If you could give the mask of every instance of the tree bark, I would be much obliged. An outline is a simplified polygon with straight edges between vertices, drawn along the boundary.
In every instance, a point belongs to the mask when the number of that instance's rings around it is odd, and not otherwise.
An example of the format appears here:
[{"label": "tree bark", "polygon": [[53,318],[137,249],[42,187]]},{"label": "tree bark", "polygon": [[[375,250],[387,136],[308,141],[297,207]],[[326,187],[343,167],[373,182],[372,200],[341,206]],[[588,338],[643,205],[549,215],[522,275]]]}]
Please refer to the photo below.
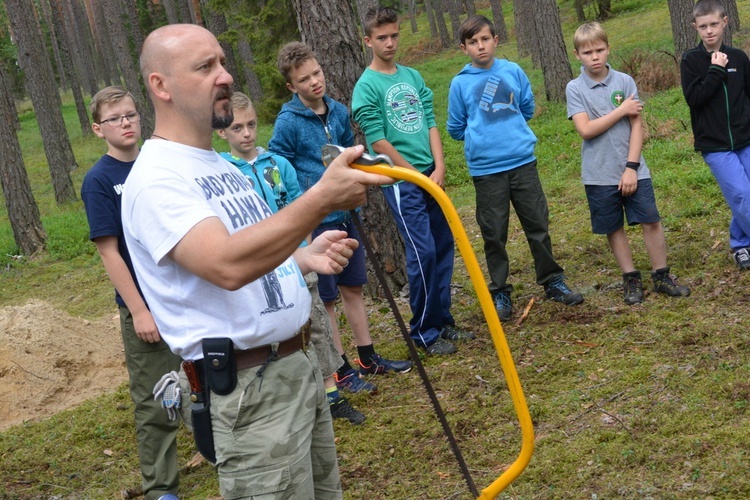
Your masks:
[{"label": "tree bark", "polygon": [[[441,6],[441,0],[430,0],[430,6],[433,10],[437,26],[442,47],[447,48],[451,47],[451,35],[447,27]],[[429,0],[425,0],[426,6]]]},{"label": "tree bark", "polygon": [[432,7],[432,0],[424,0],[424,6],[430,28],[430,32],[432,39],[436,39],[438,36],[438,32],[436,16],[433,8]]},{"label": "tree bark", "polygon": [[568,58],[562,31],[558,8],[555,0],[538,0],[533,3],[534,16],[536,24],[536,33],[540,36],[539,40],[540,52],[540,60],[545,82],[546,98],[551,101],[565,101],[565,92],[567,83],[572,79],[572,72]]},{"label": "tree bark", "polygon": [[104,74],[105,85],[109,86],[115,84],[120,85],[120,75],[116,60],[112,55],[114,51],[110,34],[106,24],[105,17],[101,2],[95,0],[91,0],[90,6],[93,18],[91,24],[94,30],[95,38],[95,45],[98,55],[106,71]]},{"label": "tree bark", "polygon": [[499,43],[506,43],[509,39],[508,31],[506,25],[502,8],[502,0],[490,0],[491,11],[492,13],[495,30]]},{"label": "tree bark", "polygon": [[86,84],[89,95],[93,96],[99,89],[98,80],[97,75],[107,76],[103,68],[98,71],[95,68],[95,61],[93,43],[92,32],[88,16],[83,6],[80,2],[73,0],[64,0],[64,18],[65,24],[68,34],[71,38],[70,43],[79,69],[78,73]]},{"label": "tree bark", "polygon": [[239,55],[239,64],[243,73],[249,96],[256,102],[262,100],[264,93],[259,79],[253,69],[254,63],[253,53],[250,45],[244,34],[240,33],[240,37],[237,43],[237,52]]},{"label": "tree bark", "polygon": [[164,8],[167,19],[168,24],[179,24],[181,21],[178,13],[178,9],[176,5],[175,0],[162,0],[162,4]]},{"label": "tree bark", "polygon": [[[356,19],[350,3],[346,0],[292,0],[302,40],[313,48],[326,76],[327,95],[349,107],[354,86],[365,66],[364,56],[356,30]],[[405,250],[391,213],[379,187],[371,187],[368,192],[368,201],[361,211],[368,239],[385,274],[392,290],[400,290],[407,282],[405,266]],[[367,294],[373,296],[378,294],[379,285],[373,275],[372,262],[368,261],[369,284],[364,288]],[[365,143],[364,138],[358,126],[355,130],[355,143]]]},{"label": "tree bark", "polygon": [[728,18],[728,25],[724,32],[723,39],[723,43],[729,46],[732,46],[732,42],[733,34],[736,34],[740,28],[740,19],[738,10],[736,0],[720,0],[725,7],[725,12]]},{"label": "tree bark", "polygon": [[611,0],[596,0],[597,12],[597,16],[598,20],[602,21],[606,20],[610,18],[612,14],[611,9]]},{"label": "tree bark", "polygon": [[[464,0],[464,4],[467,16],[471,16],[475,15],[476,11],[474,3],[474,0]],[[493,14],[494,16],[494,11]]]},{"label": "tree bark", "polygon": [[574,0],[574,6],[578,22],[583,24],[586,20],[586,17],[584,9],[584,0]]},{"label": "tree bark", "polygon": [[693,18],[692,13],[694,4],[693,0],[667,0],[669,10],[675,53],[678,59],[683,53],[696,45],[696,31],[692,26]]},{"label": "tree bark", "polygon": [[[0,167],[0,182],[5,200],[6,209],[16,244],[23,255],[30,256],[43,249],[46,238],[46,234],[43,228],[38,207],[34,199],[24,164],[19,141],[13,124],[18,119],[15,106],[8,106],[8,100],[0,98]],[[10,87],[10,83],[4,67],[0,63],[0,88]]]},{"label": "tree bark", "polygon": [[[93,135],[87,109],[83,97],[79,76],[71,54],[73,45],[70,34],[64,25],[63,12],[64,6],[60,0],[50,0],[50,10],[51,18],[57,37],[59,48],[60,57],[63,64],[64,75],[70,86],[71,91],[73,95],[82,136],[88,136]],[[42,0],[43,3],[48,0]]]},{"label": "tree bark", "polygon": [[[114,46],[114,53],[121,71],[127,90],[133,95],[137,108],[141,115],[141,129],[143,137],[149,137],[153,130],[153,111],[141,85],[137,62],[137,57],[131,50],[131,42],[134,44],[138,42],[131,37],[135,36],[125,28],[129,25],[129,19],[120,2],[115,0],[102,2],[103,13],[106,20],[106,24],[112,42]],[[133,45],[136,51],[140,50],[140,45]]]},{"label": "tree bark", "polygon": [[417,17],[416,12],[416,5],[415,0],[402,0],[402,7],[405,2],[406,5],[406,9],[408,13],[412,33],[418,33],[418,27],[416,17]]},{"label": "tree bark", "polygon": [[44,45],[39,26],[36,21],[35,8],[31,0],[6,0],[5,4],[12,31],[18,48],[18,62],[26,77],[26,87],[32,101],[41,133],[57,204],[66,203],[78,199],[69,173],[78,167],[69,141],[61,110],[61,101]]},{"label": "tree bark", "polygon": [[459,41],[459,33],[461,21],[460,20],[460,11],[461,5],[458,3],[462,0],[444,0],[448,10],[452,33],[452,41]]},{"label": "tree bark", "polygon": [[524,57],[531,56],[532,64],[533,68],[538,68],[541,63],[541,54],[540,41],[536,31],[536,24],[534,21],[534,9],[532,3],[525,0],[513,0],[514,10],[514,17],[516,30],[517,48],[520,57]]},{"label": "tree bark", "polygon": [[48,2],[41,0],[40,4],[44,18],[44,23],[48,28],[49,37],[54,57],[57,80],[58,80],[60,89],[64,90],[69,87],[69,83],[66,78],[66,74],[64,68],[64,64],[60,52],[57,33],[52,22],[50,10]]}]

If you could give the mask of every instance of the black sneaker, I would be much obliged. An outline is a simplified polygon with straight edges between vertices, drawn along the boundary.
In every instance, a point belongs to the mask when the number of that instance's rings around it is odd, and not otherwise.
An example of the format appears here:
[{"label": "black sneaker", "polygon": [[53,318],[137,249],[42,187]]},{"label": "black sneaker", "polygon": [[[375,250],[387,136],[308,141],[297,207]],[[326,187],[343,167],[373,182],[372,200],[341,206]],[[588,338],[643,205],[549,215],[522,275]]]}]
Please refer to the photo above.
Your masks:
[{"label": "black sneaker", "polygon": [[431,345],[425,348],[427,353],[433,355],[447,355],[455,353],[457,349],[454,344],[440,337],[438,337],[436,341]]},{"label": "black sneaker", "polygon": [[632,305],[641,303],[643,300],[643,290],[640,270],[627,273],[622,274],[623,280],[624,300],[627,305]]},{"label": "black sneaker", "polygon": [[568,306],[576,305],[582,303],[584,300],[582,294],[574,292],[565,284],[563,276],[557,276],[544,286],[547,298],[564,304]]},{"label": "black sneaker", "polygon": [[656,292],[664,294],[671,297],[682,297],[690,295],[690,289],[685,286],[677,284],[675,276],[669,273],[670,269],[669,266],[652,272],[652,279],[654,284],[654,288]]},{"label": "black sneaker", "polygon": [[510,292],[500,291],[495,295],[494,300],[495,305],[499,318],[501,322],[506,322],[510,321],[512,313],[512,304]]},{"label": "black sneaker", "polygon": [[351,424],[356,425],[362,424],[366,418],[362,413],[354,409],[342,395],[329,403],[329,407],[333,419],[347,419]]},{"label": "black sneaker", "polygon": [[359,372],[362,374],[383,374],[389,372],[393,372],[404,373],[409,372],[412,368],[412,362],[409,360],[404,361],[390,360],[384,358],[378,354],[374,354],[371,359],[371,364],[366,364],[357,357],[354,361],[359,367]]},{"label": "black sneaker", "polygon": [[741,271],[750,270],[750,248],[746,247],[745,248],[741,248],[734,253],[734,259],[738,266]]},{"label": "black sneaker", "polygon": [[445,325],[440,335],[442,339],[453,341],[463,341],[474,340],[476,337],[472,332],[456,328],[455,325]]}]

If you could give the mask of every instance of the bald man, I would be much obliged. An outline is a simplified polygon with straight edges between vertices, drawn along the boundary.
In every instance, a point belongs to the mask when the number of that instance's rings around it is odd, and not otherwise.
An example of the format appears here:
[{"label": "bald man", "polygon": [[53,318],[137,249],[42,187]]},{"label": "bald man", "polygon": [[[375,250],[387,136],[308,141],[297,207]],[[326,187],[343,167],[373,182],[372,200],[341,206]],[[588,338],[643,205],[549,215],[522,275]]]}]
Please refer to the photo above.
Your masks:
[{"label": "bald man", "polygon": [[[211,32],[194,25],[167,25],[149,34],[141,52],[141,71],[156,112],[155,133],[144,144],[127,182],[122,207],[125,234],[139,280],[162,335],[174,352],[211,375],[210,421],[221,492],[225,498],[342,498],[330,415],[314,351],[306,348],[305,330],[310,312],[310,297],[302,276],[311,271],[330,274],[342,271],[357,244],[340,231],[326,232],[303,249],[297,246],[332,210],[347,210],[364,203],[367,185],[394,182],[388,178],[357,171],[346,166],[362,154],[362,146],[350,148],[332,163],[320,182],[283,210],[273,215],[243,175],[211,149],[212,129],[226,127],[233,121],[230,104],[232,77],[225,71],[223,50]],[[222,352],[218,338],[230,338],[230,349]],[[208,437],[196,428],[196,439]],[[221,361],[234,356],[235,362]]]}]

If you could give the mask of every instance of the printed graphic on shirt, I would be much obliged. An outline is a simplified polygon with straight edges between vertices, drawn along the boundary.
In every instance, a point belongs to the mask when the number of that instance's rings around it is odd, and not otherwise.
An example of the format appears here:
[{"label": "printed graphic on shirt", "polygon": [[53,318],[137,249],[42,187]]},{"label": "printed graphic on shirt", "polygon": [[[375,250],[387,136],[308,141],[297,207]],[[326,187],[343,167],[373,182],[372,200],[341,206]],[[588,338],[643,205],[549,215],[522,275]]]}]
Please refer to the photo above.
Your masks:
[{"label": "printed graphic on shirt", "polygon": [[121,196],[123,192],[124,188],[124,184],[120,183],[113,186],[113,188],[115,192],[118,196]]},{"label": "printed graphic on shirt", "polygon": [[414,134],[420,131],[424,127],[423,119],[424,113],[422,104],[418,96],[418,91],[412,86],[406,83],[400,83],[389,88],[385,95],[386,113],[386,118],[392,127],[404,133],[410,134]]},{"label": "printed graphic on shirt", "polygon": [[617,107],[623,103],[625,99],[625,95],[623,91],[621,90],[615,90],[611,95],[611,101],[614,106]]},{"label": "printed graphic on shirt", "polygon": [[515,97],[514,93],[508,84],[503,80],[496,76],[492,75],[488,77],[484,87],[477,87],[477,93],[481,92],[477,97],[479,104],[479,109],[487,114],[492,120],[501,119],[511,113],[516,114],[520,113]]},{"label": "printed graphic on shirt", "polygon": [[274,161],[272,159],[273,165],[265,168],[263,172],[263,176],[268,185],[274,193],[277,201],[278,208],[280,209],[286,206],[289,202],[286,189],[283,182],[280,172]]},{"label": "printed graphic on shirt", "polygon": [[[253,224],[272,215],[270,208],[264,203],[253,189],[250,179],[238,171],[196,178],[195,181],[203,191],[207,199],[214,205],[222,207],[229,221],[236,230]],[[286,304],[281,279],[292,279],[299,284],[299,268],[292,263],[286,262],[275,270],[261,277],[260,280],[266,302],[266,308],[261,311],[262,315],[294,307],[294,303]]]}]

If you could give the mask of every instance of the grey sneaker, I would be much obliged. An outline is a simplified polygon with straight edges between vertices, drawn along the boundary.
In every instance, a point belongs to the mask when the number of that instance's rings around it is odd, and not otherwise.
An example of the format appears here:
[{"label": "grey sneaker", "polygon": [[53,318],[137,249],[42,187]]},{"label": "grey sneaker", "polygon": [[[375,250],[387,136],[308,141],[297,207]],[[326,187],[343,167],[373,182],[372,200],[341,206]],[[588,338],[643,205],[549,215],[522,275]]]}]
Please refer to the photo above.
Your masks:
[{"label": "grey sneaker", "polygon": [[643,300],[643,291],[641,275],[640,271],[635,271],[623,274],[623,282],[624,300],[627,305],[632,305],[641,303]]},{"label": "grey sneaker", "polygon": [[750,248],[746,247],[738,250],[734,252],[734,259],[738,266],[741,271],[750,270]]},{"label": "grey sneaker", "polygon": [[454,344],[440,337],[438,337],[436,341],[425,349],[428,354],[435,355],[447,355],[455,353],[457,349]]},{"label": "grey sneaker", "polygon": [[345,419],[354,425],[360,425],[365,421],[366,417],[360,412],[354,409],[344,396],[340,396],[328,404],[331,412],[332,418],[337,419]]},{"label": "grey sneaker", "polygon": [[669,273],[670,269],[669,267],[665,267],[652,272],[652,279],[654,284],[654,288],[656,292],[664,294],[671,297],[681,297],[690,295],[690,289],[685,286],[677,284],[675,276]]},{"label": "grey sneaker", "polygon": [[547,298],[564,304],[568,306],[581,304],[584,300],[582,294],[574,292],[565,284],[563,276],[556,276],[548,283],[544,285]]},{"label": "grey sneaker", "polygon": [[510,321],[512,313],[512,305],[511,296],[509,292],[500,291],[495,295],[494,300],[495,305],[499,318],[501,322],[506,322]]},{"label": "grey sneaker", "polygon": [[471,332],[466,330],[459,329],[454,325],[444,325],[443,329],[440,335],[440,337],[446,340],[455,341],[464,341],[473,340],[477,337]]}]

